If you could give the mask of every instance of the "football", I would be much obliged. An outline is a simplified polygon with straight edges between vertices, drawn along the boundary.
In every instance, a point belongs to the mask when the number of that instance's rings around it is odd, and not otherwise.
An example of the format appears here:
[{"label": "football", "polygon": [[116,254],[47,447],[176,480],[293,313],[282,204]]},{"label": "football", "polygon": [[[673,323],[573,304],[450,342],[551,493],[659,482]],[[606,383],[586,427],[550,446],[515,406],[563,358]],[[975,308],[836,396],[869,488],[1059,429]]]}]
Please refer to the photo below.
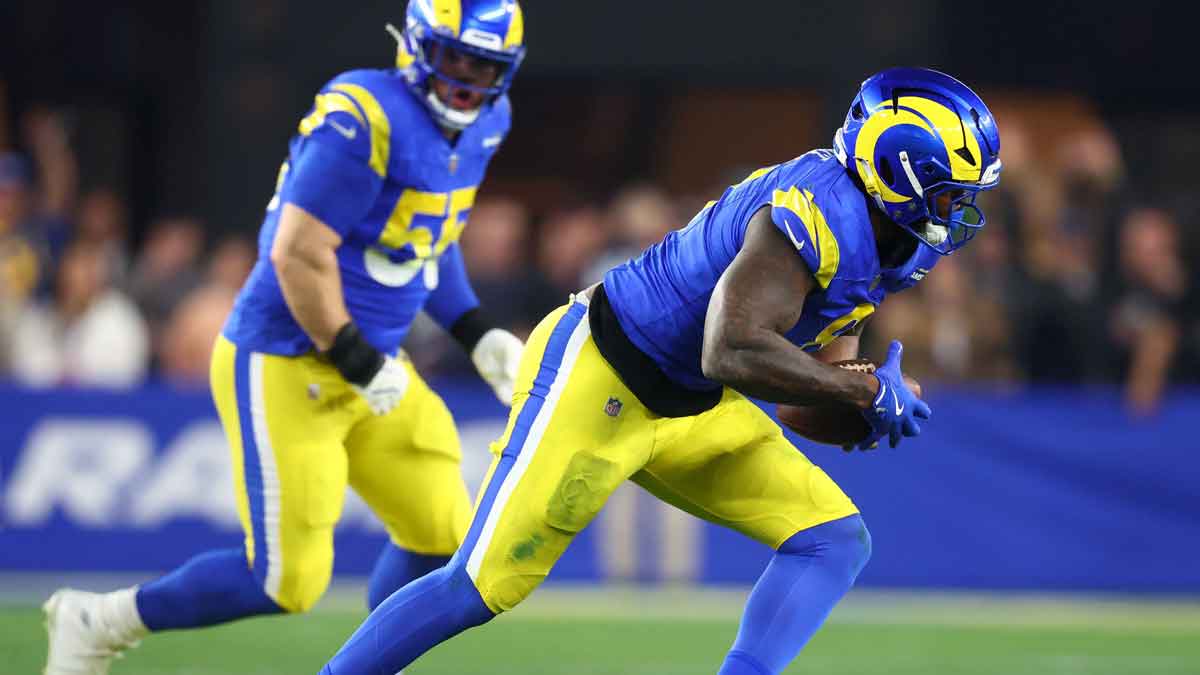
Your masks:
[{"label": "football", "polygon": [[[802,406],[779,404],[776,410],[777,417],[781,424],[807,439],[820,443],[841,446],[858,443],[866,438],[870,429],[860,411],[851,405],[839,402],[825,404]],[[869,359],[856,359],[834,362],[835,366],[867,373],[873,373],[877,365]],[[921,396],[921,388],[918,381],[905,374],[905,383],[917,396]]]}]

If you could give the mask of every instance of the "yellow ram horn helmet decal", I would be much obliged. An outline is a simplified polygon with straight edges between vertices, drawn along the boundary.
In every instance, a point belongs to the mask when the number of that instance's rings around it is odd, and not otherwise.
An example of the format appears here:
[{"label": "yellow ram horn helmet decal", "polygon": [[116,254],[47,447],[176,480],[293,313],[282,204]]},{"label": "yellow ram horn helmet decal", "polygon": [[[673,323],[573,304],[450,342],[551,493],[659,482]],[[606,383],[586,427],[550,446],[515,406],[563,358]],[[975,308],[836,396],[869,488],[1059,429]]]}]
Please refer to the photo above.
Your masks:
[{"label": "yellow ram horn helmet decal", "polygon": [[[977,140],[973,134],[966,133],[961,120],[953,110],[931,99],[915,96],[901,96],[897,100],[898,109],[889,101],[881,104],[873,110],[859,133],[853,154],[858,161],[860,177],[869,188],[874,188],[885,202],[897,203],[907,201],[909,197],[897,193],[878,180],[874,164],[875,146],[880,136],[889,129],[906,124],[915,125],[935,135],[946,147],[953,179],[961,181],[974,181],[978,179],[982,170],[979,164],[982,156]],[[966,147],[970,155],[976,159],[973,164],[954,150]],[[867,165],[870,175],[864,175],[863,162]]]},{"label": "yellow ram horn helmet decal", "polygon": [[[860,178],[868,189],[879,194],[884,202],[897,203],[908,201],[910,197],[897,193],[879,179],[874,161],[876,144],[880,136],[886,131],[897,126],[908,124],[919,126],[932,133],[933,129],[919,116],[913,112],[903,108],[893,111],[891,104],[885,104],[872,111],[859,133],[853,152]],[[864,163],[869,174],[865,176]]]}]

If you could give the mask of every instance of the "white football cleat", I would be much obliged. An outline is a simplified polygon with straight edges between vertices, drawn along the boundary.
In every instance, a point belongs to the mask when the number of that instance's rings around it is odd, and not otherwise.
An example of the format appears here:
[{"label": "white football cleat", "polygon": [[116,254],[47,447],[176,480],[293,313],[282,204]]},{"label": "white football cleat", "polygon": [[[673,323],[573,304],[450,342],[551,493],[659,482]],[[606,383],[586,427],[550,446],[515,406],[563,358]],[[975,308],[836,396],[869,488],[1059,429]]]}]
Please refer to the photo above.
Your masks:
[{"label": "white football cleat", "polygon": [[104,621],[103,595],[69,589],[59,589],[43,605],[48,635],[48,655],[44,675],[107,675],[112,659],[121,657],[123,651],[138,644],[138,640],[122,637]]}]

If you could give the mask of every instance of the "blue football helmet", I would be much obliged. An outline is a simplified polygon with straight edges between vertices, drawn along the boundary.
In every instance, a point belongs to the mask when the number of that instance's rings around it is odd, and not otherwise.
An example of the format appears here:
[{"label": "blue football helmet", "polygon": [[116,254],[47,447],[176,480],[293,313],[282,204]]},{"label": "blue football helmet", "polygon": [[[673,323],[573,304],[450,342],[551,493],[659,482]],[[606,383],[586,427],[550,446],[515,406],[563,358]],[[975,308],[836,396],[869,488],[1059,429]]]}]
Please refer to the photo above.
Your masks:
[{"label": "blue football helmet", "polygon": [[[410,87],[426,104],[436,122],[445,129],[460,131],[474,123],[482,109],[508,90],[525,55],[523,14],[516,0],[410,0],[407,8],[405,29],[401,32],[389,24],[388,29],[398,42],[397,67],[403,72]],[[434,44],[448,47],[473,56],[497,62],[501,67],[501,74],[490,87],[478,87],[455,80],[441,73],[438,66],[445,49],[433,49]],[[459,88],[484,93],[485,99],[483,105],[473,110],[456,110],[438,97],[431,86],[433,77]]]},{"label": "blue football helmet", "polygon": [[1000,140],[994,118],[979,96],[961,82],[941,72],[920,68],[893,68],[878,73],[864,81],[834,139],[835,152],[841,164],[858,177],[880,211],[943,256],[965,245],[985,223],[984,215],[975,202],[979,192],[998,186],[1002,166],[999,158]]}]

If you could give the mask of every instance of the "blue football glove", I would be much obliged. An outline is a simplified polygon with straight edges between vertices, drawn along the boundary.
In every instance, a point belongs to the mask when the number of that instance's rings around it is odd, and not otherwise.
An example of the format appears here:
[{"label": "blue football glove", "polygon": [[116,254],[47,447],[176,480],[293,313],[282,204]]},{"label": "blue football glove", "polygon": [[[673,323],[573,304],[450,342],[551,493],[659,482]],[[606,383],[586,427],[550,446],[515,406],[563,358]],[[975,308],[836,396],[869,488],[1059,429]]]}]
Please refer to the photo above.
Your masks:
[{"label": "blue football glove", "polygon": [[875,370],[874,374],[880,382],[879,392],[870,409],[862,411],[871,429],[871,433],[858,447],[865,450],[875,446],[886,435],[891,447],[895,448],[904,436],[914,437],[920,434],[921,428],[917,420],[928,420],[931,414],[931,408],[916,396],[904,383],[901,367],[902,343],[895,339],[890,345],[885,362]]}]

